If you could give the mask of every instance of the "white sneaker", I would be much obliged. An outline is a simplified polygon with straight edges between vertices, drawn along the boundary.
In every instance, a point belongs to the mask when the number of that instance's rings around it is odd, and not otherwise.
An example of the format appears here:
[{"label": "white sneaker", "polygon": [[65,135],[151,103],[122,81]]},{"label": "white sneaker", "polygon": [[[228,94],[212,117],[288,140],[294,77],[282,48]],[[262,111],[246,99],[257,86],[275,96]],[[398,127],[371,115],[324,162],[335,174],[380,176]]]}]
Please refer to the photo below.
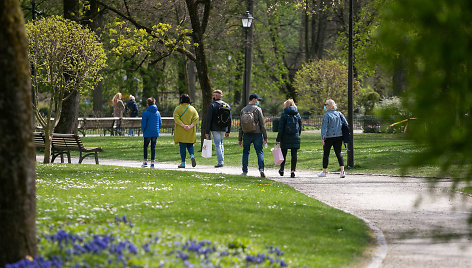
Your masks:
[{"label": "white sneaker", "polygon": [[146,163],[144,163],[140,166],[143,168],[147,168],[148,166],[148,164]]},{"label": "white sneaker", "polygon": [[323,171],[319,173],[318,176],[319,177],[326,177],[327,173],[324,173]]},{"label": "white sneaker", "polygon": [[242,171],[241,176],[247,176],[247,172],[243,172]]},{"label": "white sneaker", "polygon": [[340,178],[345,178],[345,172],[341,172],[340,174]]}]

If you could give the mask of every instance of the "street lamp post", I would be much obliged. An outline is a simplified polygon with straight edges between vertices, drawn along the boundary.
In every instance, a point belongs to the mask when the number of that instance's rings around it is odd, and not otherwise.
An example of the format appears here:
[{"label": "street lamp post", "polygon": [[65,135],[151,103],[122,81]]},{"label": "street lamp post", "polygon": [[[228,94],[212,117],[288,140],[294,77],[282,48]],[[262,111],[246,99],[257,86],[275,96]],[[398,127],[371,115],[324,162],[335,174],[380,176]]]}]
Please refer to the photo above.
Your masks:
[{"label": "street lamp post", "polygon": [[243,82],[243,106],[246,106],[248,103],[249,92],[250,86],[251,68],[252,64],[252,27],[251,29],[253,19],[254,19],[250,13],[246,11],[242,18],[242,25],[245,30],[246,35],[245,48],[245,68]]},{"label": "street lamp post", "polygon": [[353,127],[354,129],[353,122],[353,0],[349,0],[349,42],[348,65],[348,119],[348,123],[350,127],[350,141],[348,145],[348,168],[354,168],[354,157],[353,134]]}]

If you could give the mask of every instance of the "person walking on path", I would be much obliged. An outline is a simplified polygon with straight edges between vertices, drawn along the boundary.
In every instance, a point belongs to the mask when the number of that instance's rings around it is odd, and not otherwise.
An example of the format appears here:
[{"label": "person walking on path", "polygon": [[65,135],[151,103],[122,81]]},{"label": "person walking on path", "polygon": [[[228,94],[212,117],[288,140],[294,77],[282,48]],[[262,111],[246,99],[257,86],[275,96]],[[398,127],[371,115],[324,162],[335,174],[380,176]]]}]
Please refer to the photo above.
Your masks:
[{"label": "person walking on path", "polygon": [[331,147],[333,147],[341,170],[340,175],[341,179],[345,177],[344,167],[344,163],[343,158],[341,152],[343,139],[342,134],[342,124],[348,124],[346,119],[342,113],[336,111],[337,107],[336,103],[332,99],[328,99],[325,103],[324,110],[327,112],[322,116],[321,135],[321,143],[323,147],[323,170],[317,175],[320,177],[326,177],[329,160],[329,156]]},{"label": "person walking on path", "polygon": [[258,160],[258,166],[261,177],[265,177],[264,170],[263,142],[267,145],[267,135],[263,113],[261,108],[257,106],[262,99],[256,94],[251,94],[249,97],[249,104],[241,110],[240,121],[240,126],[238,140],[239,146],[243,146],[242,165],[242,175],[247,175],[248,171],[248,162],[251,144],[254,144],[254,148],[256,152]]},{"label": "person walking on path", "polygon": [[159,136],[159,129],[162,124],[162,120],[160,114],[156,105],[155,104],[155,99],[152,97],[147,99],[147,108],[142,115],[141,126],[142,131],[144,139],[144,144],[143,148],[144,156],[144,160],[142,166],[140,166],[144,168],[148,166],[147,159],[148,161],[148,150],[149,142],[151,145],[151,163],[150,167],[154,169],[155,155],[155,150],[157,139]]},{"label": "person walking on path", "polygon": [[177,168],[185,168],[186,156],[186,152],[188,149],[192,163],[192,167],[196,167],[196,162],[194,154],[194,145],[196,142],[196,125],[199,119],[199,115],[195,108],[191,105],[191,101],[189,95],[183,94],[180,98],[180,105],[176,107],[173,114],[175,125],[174,140],[175,144],[179,144],[180,149],[181,163]]},{"label": "person walking on path", "polygon": [[[112,100],[113,104],[113,117],[123,118],[123,112],[125,108],[125,106],[121,98],[122,98],[122,94],[120,93],[116,93],[113,98]],[[117,135],[121,134],[121,132],[119,128],[119,119],[117,119],[115,123],[116,126],[115,131],[115,135]]]},{"label": "person walking on path", "polygon": [[[129,100],[126,105],[126,110],[128,111],[129,117],[134,117],[132,118],[138,117],[138,106],[133,95],[129,95]],[[128,134],[130,136],[134,136],[134,129],[132,128],[130,128]]]},{"label": "person walking on path", "polygon": [[207,114],[207,122],[205,130],[205,136],[208,140],[210,132],[214,142],[217,159],[217,165],[215,165],[215,168],[219,168],[224,166],[224,152],[223,137],[230,137],[232,119],[231,110],[230,106],[222,100],[222,95],[223,95],[221,90],[213,90],[213,101],[210,105]]},{"label": "person walking on path", "polygon": [[289,148],[291,151],[291,178],[295,177],[296,166],[297,162],[297,153],[300,148],[300,139],[302,122],[296,106],[293,99],[288,99],[283,103],[284,110],[280,118],[278,129],[278,134],[276,140],[276,146],[280,144],[281,149],[284,159],[280,166],[279,172],[280,176],[284,176],[284,168],[286,161],[286,157]]}]

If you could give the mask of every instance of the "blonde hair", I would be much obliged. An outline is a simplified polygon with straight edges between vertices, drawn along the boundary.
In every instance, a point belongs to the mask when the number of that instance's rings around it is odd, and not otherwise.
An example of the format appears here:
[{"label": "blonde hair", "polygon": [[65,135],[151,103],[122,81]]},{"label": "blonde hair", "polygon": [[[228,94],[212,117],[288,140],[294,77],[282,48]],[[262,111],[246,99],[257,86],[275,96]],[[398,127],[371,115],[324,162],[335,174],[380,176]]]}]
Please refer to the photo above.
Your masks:
[{"label": "blonde hair", "polygon": [[333,110],[336,110],[337,108],[337,106],[335,102],[333,101],[335,100],[329,99],[324,103],[326,103],[331,107],[332,107]]},{"label": "blonde hair", "polygon": [[135,100],[135,97],[132,95],[130,95],[129,98],[131,100]]},{"label": "blonde hair", "polygon": [[284,102],[283,107],[284,109],[291,106],[298,107],[294,104],[296,103],[292,100],[294,99],[289,99]]},{"label": "blonde hair", "polygon": [[122,95],[121,93],[116,93],[118,94],[115,94],[112,100],[113,104],[117,104],[118,100],[121,99]]}]

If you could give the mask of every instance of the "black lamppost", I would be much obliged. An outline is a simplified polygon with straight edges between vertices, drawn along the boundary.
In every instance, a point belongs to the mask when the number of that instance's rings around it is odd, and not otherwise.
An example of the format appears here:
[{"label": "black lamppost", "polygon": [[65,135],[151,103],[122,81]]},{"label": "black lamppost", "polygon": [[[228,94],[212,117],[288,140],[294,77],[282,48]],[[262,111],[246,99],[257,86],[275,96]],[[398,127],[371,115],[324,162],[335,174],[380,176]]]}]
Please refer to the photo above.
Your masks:
[{"label": "black lamppost", "polygon": [[353,127],[354,129],[353,122],[353,0],[349,0],[349,42],[348,65],[348,123],[350,127],[350,141],[348,145],[348,163],[347,168],[354,168],[354,157],[353,134]]},{"label": "black lamppost", "polygon": [[247,106],[248,102],[250,83],[251,72],[252,58],[252,27],[251,29],[253,19],[254,19],[248,10],[242,17],[242,25],[245,30],[246,35],[245,48],[245,68],[243,82],[243,106]]}]

